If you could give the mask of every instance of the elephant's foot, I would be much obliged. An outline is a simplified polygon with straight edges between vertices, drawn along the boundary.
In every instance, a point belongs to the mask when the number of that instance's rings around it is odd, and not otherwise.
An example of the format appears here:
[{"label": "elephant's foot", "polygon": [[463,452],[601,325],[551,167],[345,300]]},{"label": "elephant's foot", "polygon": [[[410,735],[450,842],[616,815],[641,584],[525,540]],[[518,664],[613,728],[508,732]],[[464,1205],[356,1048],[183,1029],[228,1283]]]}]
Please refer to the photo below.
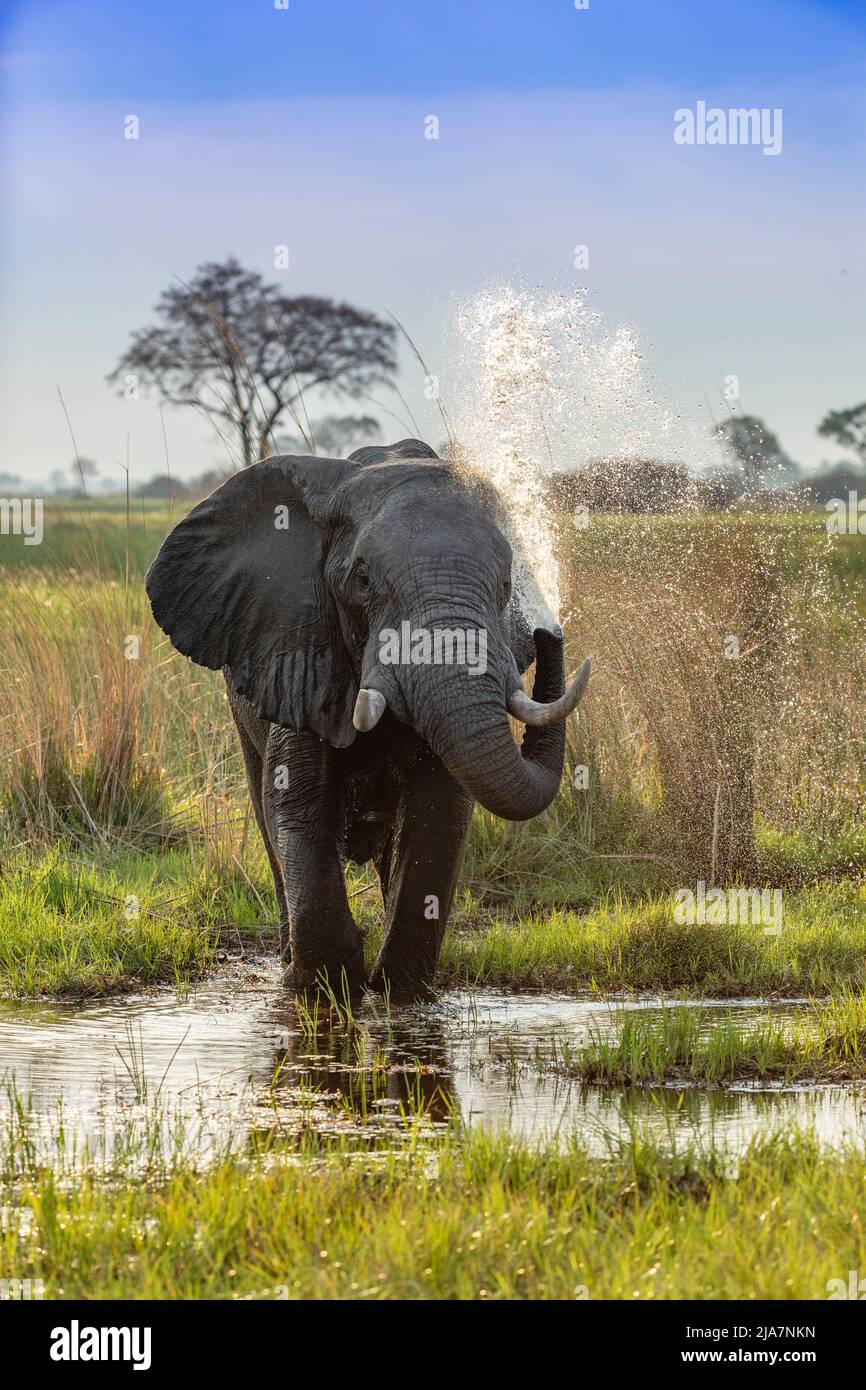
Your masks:
[{"label": "elephant's foot", "polygon": [[315,949],[313,943],[295,938],[288,960],[283,956],[286,967],[283,976],[284,987],[295,993],[317,990],[334,996],[341,1002],[346,991],[353,994],[362,988],[365,982],[363,938],[353,924],[351,928],[346,928],[339,941],[330,940],[326,943],[316,943],[320,949]]},{"label": "elephant's foot", "polygon": [[435,969],[426,964],[420,968],[417,961],[411,961],[382,952],[372,970],[369,983],[371,989],[386,994],[389,1000],[396,1003],[407,1003],[432,1000],[437,996],[434,987]]}]

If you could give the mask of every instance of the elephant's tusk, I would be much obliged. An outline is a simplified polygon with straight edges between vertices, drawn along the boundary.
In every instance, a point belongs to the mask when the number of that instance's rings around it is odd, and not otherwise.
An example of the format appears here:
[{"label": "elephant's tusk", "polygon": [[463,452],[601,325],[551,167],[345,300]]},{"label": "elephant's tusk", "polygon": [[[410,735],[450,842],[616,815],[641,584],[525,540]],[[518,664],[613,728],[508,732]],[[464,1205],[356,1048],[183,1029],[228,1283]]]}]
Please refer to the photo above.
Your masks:
[{"label": "elephant's tusk", "polygon": [[530,697],[521,689],[515,690],[507,701],[508,712],[526,725],[535,727],[549,725],[561,722],[577,707],[584,693],[590,674],[590,659],[586,658],[583,663],[575,680],[566,692],[558,699],[548,704],[537,702]]},{"label": "elephant's tusk", "polygon": [[377,690],[360,688],[353,711],[353,724],[356,730],[363,732],[371,731],[379,721],[387,708],[386,697]]}]

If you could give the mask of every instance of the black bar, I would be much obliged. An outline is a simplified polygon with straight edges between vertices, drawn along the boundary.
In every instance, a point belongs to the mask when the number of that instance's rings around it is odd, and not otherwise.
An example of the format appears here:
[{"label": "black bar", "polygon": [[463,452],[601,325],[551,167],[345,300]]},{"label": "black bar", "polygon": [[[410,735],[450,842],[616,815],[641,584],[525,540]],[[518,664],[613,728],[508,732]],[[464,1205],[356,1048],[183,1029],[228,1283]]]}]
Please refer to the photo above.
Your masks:
[{"label": "black bar", "polygon": [[[699,1376],[714,1366],[727,1371],[756,1368],[772,1378],[793,1369],[826,1374],[851,1365],[863,1342],[863,1309],[839,1306],[840,1301],[802,1302],[610,1302],[589,1299],[566,1303],[472,1304],[402,1306],[398,1319],[385,1303],[344,1304],[337,1312],[328,1303],[218,1301],[202,1302],[119,1302],[5,1301],[0,1304],[0,1327],[6,1348],[25,1355],[27,1370],[62,1380],[81,1374],[92,1380],[102,1372],[136,1377],[188,1371],[220,1375],[289,1371],[297,1353],[320,1360],[321,1370],[334,1369],[335,1357],[348,1373],[368,1357],[399,1376],[401,1363],[390,1358],[402,1350],[413,1361],[433,1343],[445,1358],[458,1348],[474,1354],[487,1374],[494,1374],[501,1357],[504,1375],[517,1369],[512,1360],[517,1345],[540,1367],[553,1355],[562,1375],[580,1377],[592,1364],[615,1376],[623,1371],[666,1372],[675,1369]],[[110,1358],[115,1349],[127,1359],[88,1360],[81,1354],[96,1348]],[[531,1333],[557,1334],[557,1343],[523,1341]],[[59,1352],[78,1359],[55,1359]],[[451,1332],[461,1339],[450,1347]]]}]

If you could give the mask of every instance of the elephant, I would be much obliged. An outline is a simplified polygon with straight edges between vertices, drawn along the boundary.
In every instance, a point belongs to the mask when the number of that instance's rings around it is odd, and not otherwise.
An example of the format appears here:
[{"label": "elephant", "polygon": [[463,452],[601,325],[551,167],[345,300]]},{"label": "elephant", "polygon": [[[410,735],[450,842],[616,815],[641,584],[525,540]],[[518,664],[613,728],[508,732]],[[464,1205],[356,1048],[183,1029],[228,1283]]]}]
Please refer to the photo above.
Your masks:
[{"label": "elephant", "polygon": [[[269,456],[231,476],[173,527],[144,579],[155,620],[179,652],[224,676],[241,746],[253,808],[271,866],[280,913],[280,944],[286,987],[299,993],[328,979],[334,987],[385,989],[394,1000],[430,997],[475,801],[498,817],[520,821],[542,813],[557,793],[564,761],[564,721],[583,695],[589,673],[588,659],[567,690],[563,677],[563,632],[551,615],[513,591],[514,576],[526,558],[509,540],[508,516],[498,492],[465,464],[443,459],[418,439],[358,449],[347,458]],[[384,903],[384,936],[369,981],[365,981],[363,941],[348,905],[344,869],[347,861],[375,864]],[[523,691],[521,676],[536,661],[532,698]],[[515,741],[508,714],[526,725],[521,746]]]}]

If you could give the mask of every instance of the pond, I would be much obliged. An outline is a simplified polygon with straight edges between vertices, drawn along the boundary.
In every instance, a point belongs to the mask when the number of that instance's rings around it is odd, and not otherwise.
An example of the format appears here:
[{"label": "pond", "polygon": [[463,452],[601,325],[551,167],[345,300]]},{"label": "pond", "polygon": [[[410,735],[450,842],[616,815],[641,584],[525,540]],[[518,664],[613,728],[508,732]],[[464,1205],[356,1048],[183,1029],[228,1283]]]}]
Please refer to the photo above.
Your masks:
[{"label": "pond", "polygon": [[[695,1140],[737,1155],[755,1135],[797,1123],[831,1145],[862,1132],[866,1121],[866,1091],[854,1085],[741,1085],[722,1090],[682,1086],[638,1089],[586,1086],[556,1074],[550,1060],[563,1044],[579,1045],[616,1027],[627,1010],[659,1011],[668,1000],[583,998],[462,989],[446,992],[438,1002],[387,1012],[381,998],[365,997],[351,1023],[324,1004],[313,1018],[284,995],[276,959],[235,964],[183,996],[170,989],[78,1003],[0,1001],[0,1074],[7,1082],[2,1105],[11,1105],[12,1091],[29,1099],[33,1116],[55,1132],[62,1113],[65,1143],[109,1145],[132,1123],[169,1125],[206,1156],[231,1136],[235,1141],[259,1133],[296,1134],[305,1129],[382,1144],[406,1125],[407,1113],[422,1113],[428,1126],[444,1125],[457,1113],[468,1125],[503,1127],[525,1137],[576,1134],[592,1152],[605,1153],[636,1130],[673,1145]],[[768,1016],[795,1017],[806,1001],[702,1001],[700,1007],[749,1025]]]}]

